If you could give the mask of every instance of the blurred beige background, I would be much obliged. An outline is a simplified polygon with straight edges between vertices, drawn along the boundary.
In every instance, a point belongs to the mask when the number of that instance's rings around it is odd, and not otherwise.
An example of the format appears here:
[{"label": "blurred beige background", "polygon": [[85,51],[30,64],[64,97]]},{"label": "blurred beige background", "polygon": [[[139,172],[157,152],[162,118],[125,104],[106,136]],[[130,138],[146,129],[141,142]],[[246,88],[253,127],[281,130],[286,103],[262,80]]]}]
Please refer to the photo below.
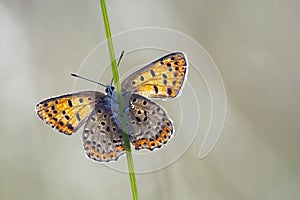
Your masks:
[{"label": "blurred beige background", "polygon": [[[299,74],[300,30],[300,2],[296,0],[279,1],[275,0],[249,1],[194,0],[158,1],[109,0],[107,4],[111,24],[112,32],[117,33],[130,29],[151,26],[174,29],[189,35],[206,48],[218,66],[223,78],[227,95],[227,116],[222,136],[212,153],[204,160],[197,160],[201,140],[198,136],[193,144],[177,162],[163,170],[137,176],[140,199],[206,199],[210,200],[255,199],[300,199],[300,163],[299,152],[300,130],[299,126],[300,114],[299,98],[300,94]],[[0,161],[0,199],[74,199],[131,199],[131,193],[127,174],[117,172],[100,164],[93,163],[85,157],[78,137],[66,137],[56,133],[39,121],[34,112],[34,105],[44,98],[72,91],[73,81],[68,74],[76,71],[84,58],[94,46],[105,39],[99,1],[37,1],[0,0],[0,63],[1,93],[0,104],[1,108]]]}]

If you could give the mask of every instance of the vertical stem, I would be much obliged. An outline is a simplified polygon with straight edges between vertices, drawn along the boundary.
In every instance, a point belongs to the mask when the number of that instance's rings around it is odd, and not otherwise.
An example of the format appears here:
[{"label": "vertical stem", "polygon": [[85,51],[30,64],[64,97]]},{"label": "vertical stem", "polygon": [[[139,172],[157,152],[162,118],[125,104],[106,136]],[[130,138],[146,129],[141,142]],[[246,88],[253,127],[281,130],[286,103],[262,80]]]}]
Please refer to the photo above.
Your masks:
[{"label": "vertical stem", "polygon": [[122,90],[120,85],[119,76],[115,54],[112,40],[110,27],[106,6],[105,0],[99,0],[100,2],[105,27],[106,37],[107,39],[110,56],[112,69],[116,91],[117,96],[119,105],[119,109],[121,117],[124,143],[126,151],[126,155],[129,173],[130,183],[131,183],[132,195],[134,200],[138,200],[138,194],[137,190],[136,179],[134,170],[134,166],[132,156],[130,143],[129,136],[124,130],[128,130],[126,124],[126,122],[124,114],[124,107],[122,94]]}]

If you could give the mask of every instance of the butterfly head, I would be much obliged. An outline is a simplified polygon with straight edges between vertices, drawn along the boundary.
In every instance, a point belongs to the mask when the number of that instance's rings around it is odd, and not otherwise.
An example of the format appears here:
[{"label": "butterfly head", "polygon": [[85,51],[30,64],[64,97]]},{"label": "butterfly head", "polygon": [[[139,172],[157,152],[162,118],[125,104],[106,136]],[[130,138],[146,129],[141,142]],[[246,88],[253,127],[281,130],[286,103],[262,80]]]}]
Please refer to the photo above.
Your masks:
[{"label": "butterfly head", "polygon": [[107,94],[107,95],[111,96],[112,94],[115,89],[115,87],[111,85],[107,85],[105,91]]}]

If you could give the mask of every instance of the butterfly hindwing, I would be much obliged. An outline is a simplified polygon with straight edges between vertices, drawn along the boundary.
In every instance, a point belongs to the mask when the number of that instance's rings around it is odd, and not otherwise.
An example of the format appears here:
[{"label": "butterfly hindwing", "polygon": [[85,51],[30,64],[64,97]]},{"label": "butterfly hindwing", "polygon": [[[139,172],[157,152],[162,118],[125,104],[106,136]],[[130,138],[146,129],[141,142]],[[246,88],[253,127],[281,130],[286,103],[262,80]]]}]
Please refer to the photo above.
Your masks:
[{"label": "butterfly hindwing", "polygon": [[36,111],[39,117],[47,124],[58,131],[68,135],[70,135],[77,131],[84,123],[91,113],[96,103],[102,99],[105,95],[103,93],[92,91],[84,91],[80,92],[74,93],[55,97],[47,99],[41,102],[36,105]]},{"label": "butterfly hindwing", "polygon": [[132,74],[127,77],[122,83],[122,88],[130,92],[137,93],[150,98],[159,98],[164,99],[173,98],[177,97],[184,83],[185,78],[187,73],[188,62],[185,56],[182,52],[174,52],[176,53],[171,53],[151,63]]},{"label": "butterfly hindwing", "polygon": [[156,148],[160,148],[164,144],[168,142],[174,132],[174,128],[171,120],[168,116],[166,111],[159,105],[153,101],[149,99],[137,94],[133,94],[130,99],[130,107],[127,113],[128,125],[129,133],[131,142],[137,150],[144,149],[152,150]]},{"label": "butterfly hindwing", "polygon": [[112,117],[112,112],[108,106],[108,101],[106,96],[105,101],[96,104],[95,108],[90,116],[87,121],[85,126],[84,126],[82,138],[83,138],[83,145],[85,150],[88,157],[92,159],[100,162],[105,161],[107,162],[113,160],[117,160],[121,155],[125,153],[125,149],[124,144],[122,137],[122,131],[117,125]]}]

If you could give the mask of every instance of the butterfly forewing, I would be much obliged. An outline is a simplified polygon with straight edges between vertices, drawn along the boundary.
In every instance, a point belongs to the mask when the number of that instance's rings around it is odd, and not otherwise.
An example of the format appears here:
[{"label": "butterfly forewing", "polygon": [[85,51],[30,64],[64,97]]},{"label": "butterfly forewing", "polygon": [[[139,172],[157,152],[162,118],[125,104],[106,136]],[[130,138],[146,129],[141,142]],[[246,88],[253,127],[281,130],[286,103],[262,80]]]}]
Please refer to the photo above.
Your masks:
[{"label": "butterfly forewing", "polygon": [[181,52],[176,52],[167,55],[153,62],[130,75],[122,82],[122,88],[127,91],[137,93],[150,98],[162,98],[160,99],[175,98],[179,94],[184,82],[187,72],[188,63],[185,55]]},{"label": "butterfly forewing", "polygon": [[82,137],[83,139],[83,145],[87,155],[90,158],[97,161],[105,161],[107,162],[113,160],[117,160],[121,155],[125,153],[125,149],[124,144],[122,137],[122,131],[117,125],[112,117],[112,112],[108,106],[108,101],[106,96],[105,101],[98,103],[92,113],[88,119],[84,128]]},{"label": "butterfly forewing", "polygon": [[170,139],[172,135],[174,130],[173,125],[171,120],[168,116],[166,111],[162,107],[156,103],[142,96],[137,94],[133,94],[130,99],[130,107],[127,112],[128,126],[130,138],[131,142],[137,150],[144,149],[152,150],[156,148],[160,148],[164,144]]},{"label": "butterfly forewing", "polygon": [[91,113],[96,103],[100,101],[105,95],[99,92],[91,91],[83,91],[75,93],[59,96],[47,99],[41,102],[36,105],[36,111],[39,117],[47,124],[58,131],[68,135],[70,135],[78,130],[84,123]]}]

